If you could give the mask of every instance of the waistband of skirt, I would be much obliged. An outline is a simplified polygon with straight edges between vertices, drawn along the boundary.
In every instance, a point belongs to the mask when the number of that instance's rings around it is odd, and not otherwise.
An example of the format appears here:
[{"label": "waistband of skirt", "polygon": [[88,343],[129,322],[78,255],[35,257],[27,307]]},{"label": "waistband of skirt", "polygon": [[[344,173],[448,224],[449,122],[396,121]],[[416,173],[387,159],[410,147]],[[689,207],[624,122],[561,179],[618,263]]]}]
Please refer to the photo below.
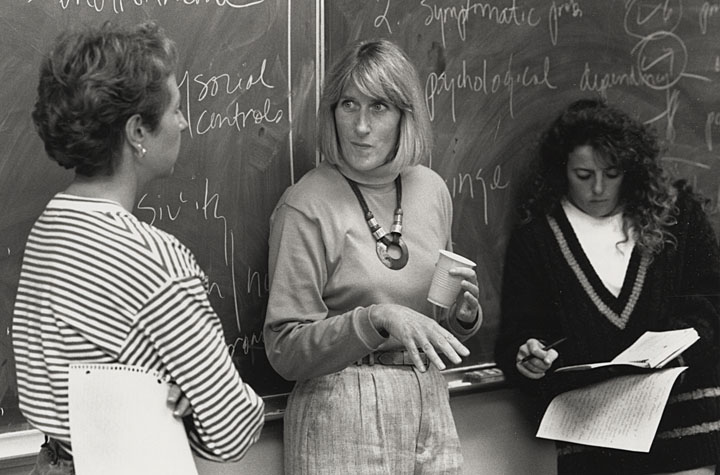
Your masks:
[{"label": "waistband of skirt", "polygon": [[[376,364],[392,366],[414,366],[414,363],[409,352],[407,351],[377,351],[369,354],[360,359],[355,363],[358,365],[369,365],[371,366]],[[422,363],[427,367],[430,361],[424,352],[419,352],[419,356]]]}]

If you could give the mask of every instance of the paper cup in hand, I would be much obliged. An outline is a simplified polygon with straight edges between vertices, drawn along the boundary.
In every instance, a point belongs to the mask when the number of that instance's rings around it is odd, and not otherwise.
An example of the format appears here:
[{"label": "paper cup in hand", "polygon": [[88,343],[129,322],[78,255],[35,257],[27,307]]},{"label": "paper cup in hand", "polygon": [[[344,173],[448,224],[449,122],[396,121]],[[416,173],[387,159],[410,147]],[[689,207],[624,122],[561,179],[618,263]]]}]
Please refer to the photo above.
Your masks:
[{"label": "paper cup in hand", "polygon": [[456,267],[467,267],[471,268],[476,265],[473,261],[452,252],[444,250],[440,250],[427,300],[436,305],[445,308],[450,308],[455,301],[460,291],[463,278],[459,276],[453,276],[448,273],[450,269]]}]

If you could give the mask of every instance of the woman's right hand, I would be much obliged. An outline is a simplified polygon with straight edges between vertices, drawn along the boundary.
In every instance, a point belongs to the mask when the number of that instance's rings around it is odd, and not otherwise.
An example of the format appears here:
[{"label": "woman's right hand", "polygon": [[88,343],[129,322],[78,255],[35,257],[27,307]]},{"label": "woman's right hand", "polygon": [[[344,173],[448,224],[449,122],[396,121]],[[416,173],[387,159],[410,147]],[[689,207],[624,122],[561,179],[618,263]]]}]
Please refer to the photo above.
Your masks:
[{"label": "woman's right hand", "polygon": [[[543,350],[544,346],[538,339],[530,338],[527,342],[520,346],[516,358],[516,369],[523,375],[531,379],[539,379],[545,376],[546,372],[557,358],[558,354],[555,349]],[[526,361],[522,361],[529,357]]]},{"label": "woman's right hand", "polygon": [[419,355],[419,349],[427,355],[429,361],[441,370],[446,368],[437,352],[441,352],[454,364],[460,363],[470,352],[454,335],[431,318],[402,305],[392,304],[379,304],[372,307],[370,320],[378,331],[384,331],[404,345],[418,370],[424,372],[426,369]]}]

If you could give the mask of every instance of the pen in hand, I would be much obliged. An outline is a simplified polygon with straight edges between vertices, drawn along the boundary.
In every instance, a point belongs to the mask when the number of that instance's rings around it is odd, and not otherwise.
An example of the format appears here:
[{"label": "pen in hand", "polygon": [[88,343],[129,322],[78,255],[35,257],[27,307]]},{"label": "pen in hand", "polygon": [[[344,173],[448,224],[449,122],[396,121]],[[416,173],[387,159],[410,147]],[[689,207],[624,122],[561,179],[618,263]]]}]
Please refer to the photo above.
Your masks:
[{"label": "pen in hand", "polygon": [[[565,341],[568,337],[564,337],[560,339],[553,342],[548,345],[547,345],[542,348],[543,351],[547,351],[554,348],[558,345]],[[524,363],[528,361],[535,356],[531,353],[524,357],[521,361],[521,363]]]}]

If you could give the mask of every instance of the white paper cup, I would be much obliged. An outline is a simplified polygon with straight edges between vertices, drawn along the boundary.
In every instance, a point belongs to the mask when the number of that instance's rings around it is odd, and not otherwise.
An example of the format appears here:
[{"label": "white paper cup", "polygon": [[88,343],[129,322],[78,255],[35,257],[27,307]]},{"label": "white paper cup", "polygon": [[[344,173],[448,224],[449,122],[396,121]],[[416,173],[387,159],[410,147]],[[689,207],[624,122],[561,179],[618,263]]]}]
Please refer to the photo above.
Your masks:
[{"label": "white paper cup", "polygon": [[460,291],[463,278],[459,276],[450,276],[449,269],[456,267],[466,267],[473,268],[476,264],[472,261],[462,256],[446,250],[440,250],[438,260],[436,264],[427,300],[436,305],[445,308],[450,308],[455,301]]}]

